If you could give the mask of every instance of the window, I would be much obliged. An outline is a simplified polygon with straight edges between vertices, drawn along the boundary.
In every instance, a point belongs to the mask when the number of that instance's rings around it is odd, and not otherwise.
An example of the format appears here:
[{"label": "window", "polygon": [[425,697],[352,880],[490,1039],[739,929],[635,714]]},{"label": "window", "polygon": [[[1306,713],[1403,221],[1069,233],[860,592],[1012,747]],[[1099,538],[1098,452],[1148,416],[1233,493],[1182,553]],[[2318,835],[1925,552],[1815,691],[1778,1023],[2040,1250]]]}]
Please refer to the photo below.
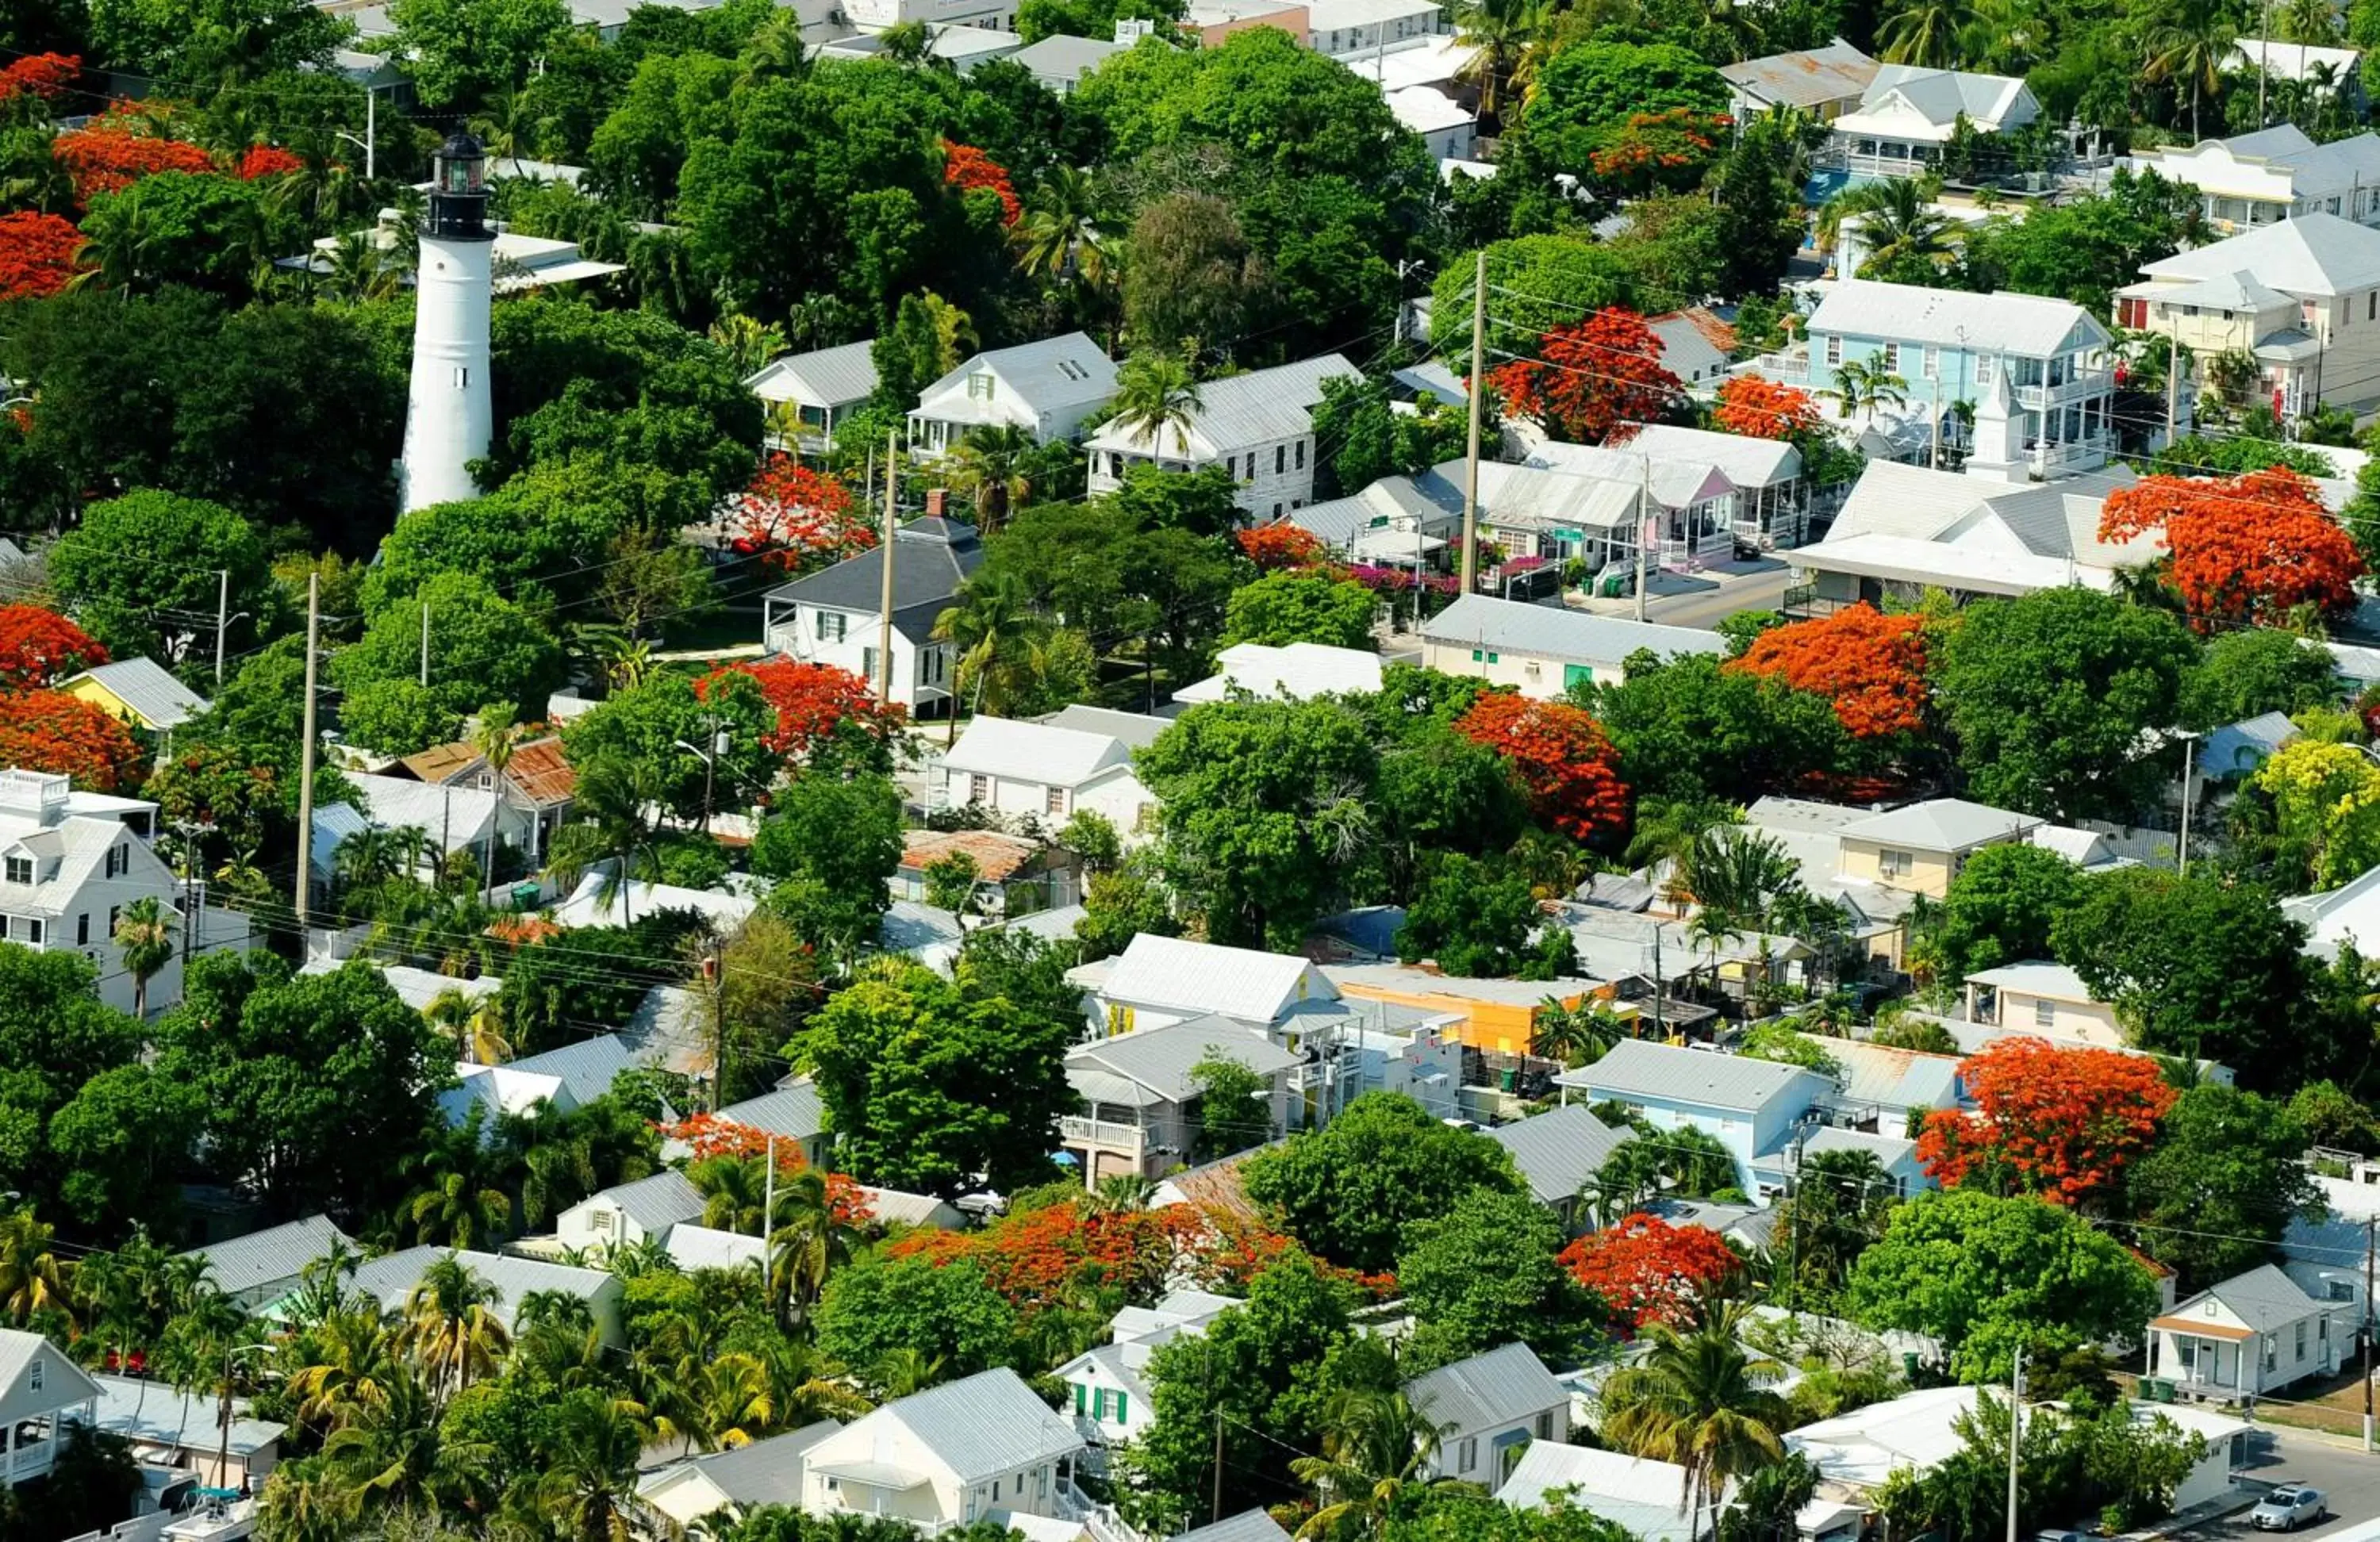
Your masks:
[{"label": "window", "polygon": [[2053,1027],[2056,1020],[2056,1007],[2054,1002],[2046,999],[2036,999],[2034,1005],[2034,1016],[2035,1026],[2041,1027]]},{"label": "window", "polygon": [[31,1391],[41,1391],[43,1388],[44,1375],[44,1362],[42,1356],[34,1356],[30,1363],[28,1376],[28,1390]]},{"label": "window", "polygon": [[1842,339],[1837,335],[1829,335],[1825,340],[1825,360],[1829,366],[1840,365],[1842,359]]},{"label": "window", "polygon": [[90,917],[88,913],[80,913],[77,918],[77,946],[87,945],[90,941]]},{"label": "window", "polygon": [[1995,368],[1995,357],[1987,354],[1977,355],[1974,361],[1975,381],[1979,384],[1988,385],[1993,382]]},{"label": "window", "polygon": [[1067,812],[1067,791],[1064,787],[1052,785],[1045,790],[1045,812],[1052,816],[1064,816]]},{"label": "window", "polygon": [[1473,650],[1471,656],[1473,662],[1480,662],[1494,663],[1500,662],[1500,656],[1499,652]]},{"label": "window", "polygon": [[2355,1287],[2349,1281],[2334,1279],[2326,1281],[2326,1298],[2333,1302],[2352,1302],[2355,1298]]},{"label": "window", "polygon": [[2376,289],[2367,294],[2367,321],[2380,320],[2380,289]]},{"label": "window", "polygon": [[1939,350],[1937,346],[1929,345],[1924,347],[1922,358],[1922,371],[1924,378],[1930,380],[1939,378]]},{"label": "window", "polygon": [[103,856],[104,878],[112,879],[122,875],[128,870],[128,851],[120,844],[110,848]]},{"label": "window", "polygon": [[468,366],[455,367],[454,373],[454,385],[456,390],[468,390],[470,383]]},{"label": "window", "polygon": [[589,1214],[589,1229],[594,1232],[610,1235],[614,1230],[615,1217],[613,1211],[599,1209]]},{"label": "window", "polygon": [[1536,1417],[1535,1428],[1536,1437],[1540,1439],[1552,1439],[1554,1432],[1553,1427],[1554,1416],[1551,1411],[1539,1413]]},{"label": "window", "polygon": [[[1301,471],[1305,468],[1306,459],[1306,443],[1302,439],[1295,443],[1294,451],[1294,461],[1295,468]],[[2380,298],[2380,291],[2374,291],[2375,298]]]},{"label": "window", "polygon": [[816,618],[817,636],[821,642],[841,642],[845,640],[848,618],[841,613],[820,612]]},{"label": "window", "polygon": [[1135,1009],[1127,1005],[1111,1004],[1107,1015],[1109,1036],[1113,1037],[1133,1032],[1135,1015]]},{"label": "window", "polygon": [[1888,849],[1884,849],[1879,852],[1878,866],[1880,876],[1890,878],[1906,876],[1913,870],[1913,856],[1910,852]]},{"label": "window", "polygon": [[107,930],[110,937],[114,935],[119,923],[121,907],[113,905],[109,908]]},{"label": "window", "polygon": [[1002,1479],[995,1478],[991,1483],[990,1493],[990,1499],[996,1506],[1002,1497]]},{"label": "window", "polygon": [[1257,474],[1257,456],[1255,452],[1249,452],[1245,458],[1245,480],[1253,481]]},{"label": "window", "polygon": [[875,646],[867,646],[862,649],[861,668],[859,672],[863,678],[872,683],[877,679],[879,650]]},{"label": "window", "polygon": [[1476,1438],[1465,1438],[1459,1443],[1458,1457],[1458,1470],[1463,1473],[1469,1473],[1476,1466]]},{"label": "window", "polygon": [[2264,1335],[2264,1368],[2269,1372],[2277,1367],[2277,1345],[2272,1335]]},{"label": "window", "polygon": [[2185,1338],[2178,1342],[2177,1345],[2180,1366],[2186,1371],[2191,1370],[2194,1366],[2196,1340]]},{"label": "window", "polygon": [[967,382],[967,394],[970,399],[990,400],[994,394],[994,377],[987,371],[979,371],[969,375]]},{"label": "window", "polygon": [[1889,372],[1899,372],[1900,366],[1900,346],[1895,342],[1888,342],[1882,345],[1878,357],[1884,369]]},{"label": "window", "polygon": [[36,917],[24,917],[24,941],[31,944],[40,945],[44,941],[44,924],[42,918]]},{"label": "window", "polygon": [[2307,1341],[2306,1324],[2302,1319],[2294,1324],[2294,1359],[2301,1362],[2306,1358]]},{"label": "window", "polygon": [[991,779],[985,773],[971,773],[968,780],[969,789],[969,801],[975,803],[988,803],[991,795]]},{"label": "window", "polygon": [[29,857],[11,855],[6,858],[6,880],[12,884],[31,884],[34,880],[34,868],[32,860]]}]

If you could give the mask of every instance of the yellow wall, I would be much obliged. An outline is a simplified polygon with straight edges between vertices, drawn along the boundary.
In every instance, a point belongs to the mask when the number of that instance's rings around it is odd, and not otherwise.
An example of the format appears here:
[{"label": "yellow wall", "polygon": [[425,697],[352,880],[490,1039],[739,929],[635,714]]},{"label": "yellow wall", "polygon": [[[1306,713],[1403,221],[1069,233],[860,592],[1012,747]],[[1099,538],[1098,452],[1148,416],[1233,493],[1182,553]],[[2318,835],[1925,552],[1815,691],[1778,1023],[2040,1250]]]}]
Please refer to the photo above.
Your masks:
[{"label": "yellow wall", "polygon": [[1913,858],[1913,866],[1907,871],[1888,879],[1881,874],[1880,858],[1884,847],[1878,844],[1844,839],[1840,844],[1842,876],[1875,882],[1904,892],[1923,893],[1937,899],[1945,896],[1952,875],[1951,860],[1947,853],[1895,847]]},{"label": "yellow wall", "polygon": [[98,681],[85,679],[63,687],[67,694],[101,709],[134,726],[153,730],[153,725],[149,723]]},{"label": "yellow wall", "polygon": [[[1462,1020],[1451,1029],[1456,1041],[1484,1051],[1511,1054],[1528,1054],[1536,1010],[1535,1006],[1477,1001],[1454,994],[1394,989],[1342,982],[1340,987],[1342,996],[1409,1006],[1427,1011],[1462,1014]],[[1572,992],[1557,998],[1565,1006],[1576,1004],[1587,993]],[[1608,996],[1609,988],[1594,993]]]},{"label": "yellow wall", "polygon": [[[2077,1002],[2048,999],[2013,988],[1998,992],[1998,1016],[2000,1026],[2015,1029],[2032,1029],[2111,1047],[2123,1047],[2126,1041],[2110,1005],[2099,1002]],[[2046,1001],[2052,1010],[2052,1020],[2046,1025],[2040,1023],[2037,1009]]]}]

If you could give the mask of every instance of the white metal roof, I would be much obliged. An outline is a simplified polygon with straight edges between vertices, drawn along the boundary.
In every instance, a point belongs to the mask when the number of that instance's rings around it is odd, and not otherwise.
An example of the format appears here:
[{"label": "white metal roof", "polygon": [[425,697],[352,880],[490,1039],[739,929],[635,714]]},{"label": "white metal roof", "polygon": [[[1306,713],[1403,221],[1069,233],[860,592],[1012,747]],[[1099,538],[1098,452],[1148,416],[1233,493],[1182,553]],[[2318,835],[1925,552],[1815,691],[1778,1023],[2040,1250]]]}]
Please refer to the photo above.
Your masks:
[{"label": "white metal roof", "polygon": [[1391,114],[1402,127],[1420,134],[1438,132],[1476,123],[1478,114],[1463,107],[1428,85],[1418,85],[1390,91],[1386,100]]},{"label": "white metal roof", "polygon": [[2068,300],[2004,291],[1985,294],[1854,278],[1836,283],[1811,315],[1806,327],[1810,334],[1869,337],[1980,350],[1995,349],[2027,358],[2045,358],[2076,348],[2104,348],[2110,339],[2105,327],[2084,309]]},{"label": "white metal roof", "polygon": [[1257,1024],[1269,1024],[1293,1002],[1308,999],[1336,999],[1337,991],[1317,967],[1304,957],[1139,933],[1115,961],[1099,992],[1113,1001],[1215,1014]]},{"label": "white metal roof", "polygon": [[1515,1342],[1429,1371],[1406,1384],[1405,1393],[1413,1407],[1436,1426],[1452,1424],[1464,1432],[1485,1432],[1496,1426],[1568,1405],[1569,1395],[1527,1344]]},{"label": "white metal roof", "polygon": [[1643,1097],[1730,1110],[1755,1111],[1786,1095],[1816,1096],[1825,1079],[1815,1072],[1797,1066],[1644,1040],[1622,1040],[1596,1063],[1559,1075],[1556,1082],[1596,1097]]},{"label": "white metal roof", "polygon": [[144,656],[136,656],[95,666],[62,683],[61,689],[69,688],[79,681],[90,680],[104,687],[154,732],[174,729],[208,709],[209,703],[154,662]]},{"label": "white metal roof", "polygon": [[1105,771],[1130,765],[1131,748],[1111,735],[1052,724],[981,715],[975,717],[942,758],[946,769],[960,775],[972,773],[1062,787],[1079,787]]},{"label": "white metal roof", "polygon": [[1955,853],[1997,841],[2009,840],[2043,822],[2039,819],[1962,799],[1933,798],[1874,814],[1841,827],[1843,838]]},{"label": "white metal roof", "polygon": [[226,1294],[237,1295],[261,1286],[297,1278],[308,1266],[328,1255],[334,1245],[352,1245],[352,1241],[324,1215],[315,1215],[186,1252],[182,1257],[203,1260],[211,1281]]},{"label": "white metal roof", "polygon": [[1360,380],[1360,372],[1343,356],[1334,353],[1293,363],[1201,382],[1197,387],[1198,404],[1185,431],[1167,426],[1154,441],[1147,429],[1127,433],[1111,419],[1087,440],[1087,448],[1203,462],[1264,443],[1291,439],[1312,432],[1311,408],[1322,400],[1324,382],[1334,379]]},{"label": "white metal roof", "polygon": [[[1088,335],[1079,331],[1015,346],[979,353],[922,391],[917,413],[929,418],[990,421],[1007,420],[1002,412],[981,413],[970,408],[969,379],[981,372],[992,375],[1028,411],[1047,411],[1105,400],[1116,391],[1117,367]],[[977,407],[1002,405],[978,401]]]},{"label": "white metal roof", "polygon": [[2232,51],[2224,63],[2227,70],[2260,69],[2272,78],[2294,81],[2309,79],[2313,66],[2323,65],[2336,72],[2335,85],[2344,88],[2350,80],[2362,56],[2361,50],[2243,36],[2237,39]]},{"label": "white metal roof", "polygon": [[2069,966],[2050,961],[2029,960],[1972,973],[1966,977],[1969,983],[1985,986],[1999,991],[2012,991],[2077,1003],[2089,1003],[2096,1000],[2078,973]]},{"label": "white metal roof", "polygon": [[789,401],[820,407],[839,407],[863,402],[875,392],[879,377],[872,360],[872,340],[780,357],[747,380],[747,386],[766,401]]},{"label": "white metal roof", "polygon": [[903,1427],[964,1486],[1030,1468],[1083,1449],[1084,1441],[1069,1424],[1060,1419],[1014,1371],[1003,1366],[944,1384],[885,1404],[813,1448],[813,1467],[849,1471],[853,1463],[877,1461],[882,1425]]},{"label": "white metal roof", "polygon": [[1627,442],[1625,450],[1656,457],[1706,462],[1715,467],[1739,489],[1775,486],[1800,477],[1803,469],[1801,455],[1792,443],[1665,424],[1642,425]]},{"label": "white metal roof", "polygon": [[2106,592],[2114,588],[2110,570],[2050,557],[1992,551],[1897,536],[1858,535],[1795,548],[1789,558],[1798,567],[1890,581],[1919,584],[1972,593],[2016,596],[2074,584]]},{"label": "white metal roof", "polygon": [[1555,1498],[1566,1495],[1571,1504],[1614,1524],[1645,1542],[1689,1542],[1700,1533],[1699,1518],[1690,1521],[1680,1505],[1686,1489],[1686,1469],[1673,1463],[1546,1440],[1532,1440],[1495,1497],[1501,1504],[1521,1509],[1543,1509]]},{"label": "white metal roof", "polygon": [[1295,643],[1281,647],[1245,642],[1225,650],[1218,656],[1221,673],[1175,691],[1174,700],[1195,704],[1225,700],[1236,687],[1263,699],[1283,695],[1296,701],[1328,694],[1375,693],[1380,686],[1381,661],[1376,652],[1310,643]]},{"label": "white metal roof", "polygon": [[1127,51],[1128,45],[1107,41],[1053,33],[1010,55],[1010,59],[1041,79],[1072,83],[1094,70],[1116,54]]},{"label": "white metal roof", "polygon": [[2142,273],[2149,278],[2194,281],[2240,273],[2251,273],[2258,283],[2300,297],[2330,297],[2380,285],[2380,233],[2336,215],[2316,212],[2270,225],[2143,265]]},{"label": "white metal roof", "polygon": [[1699,629],[1645,623],[1564,607],[1521,602],[1476,594],[1463,596],[1422,625],[1424,638],[1448,646],[1492,649],[1615,667],[1633,654],[1644,650],[1667,657],[1693,654],[1725,655],[1729,645],[1718,634]]}]

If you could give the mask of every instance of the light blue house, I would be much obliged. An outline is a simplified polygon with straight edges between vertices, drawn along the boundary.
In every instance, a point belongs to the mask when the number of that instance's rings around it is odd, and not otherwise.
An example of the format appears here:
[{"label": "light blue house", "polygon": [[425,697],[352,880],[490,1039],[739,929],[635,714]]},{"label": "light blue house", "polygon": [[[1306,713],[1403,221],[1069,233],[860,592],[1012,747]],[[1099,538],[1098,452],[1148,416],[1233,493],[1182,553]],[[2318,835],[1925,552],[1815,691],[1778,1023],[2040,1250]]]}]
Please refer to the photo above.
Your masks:
[{"label": "light blue house", "polygon": [[[1917,423],[1943,420],[1943,447],[1966,447],[1968,471],[2008,482],[2054,479],[2102,467],[2115,448],[2111,412],[2115,385],[2107,328],[2082,308],[2066,300],[2010,293],[1979,294],[1849,278],[1833,286],[1806,322],[1806,338],[1788,352],[1765,356],[1742,369],[1832,397],[1845,418],[1874,412],[1874,405],[1852,408],[1838,395],[1842,366],[1857,360],[1896,378],[1901,413]],[[1973,424],[1972,434],[1954,421],[1961,403]],[[1932,457],[1930,436],[1921,454]]]},{"label": "light blue house", "polygon": [[1816,1124],[1818,1105],[1836,1093],[1836,1082],[1823,1074],[1799,1066],[1644,1040],[1620,1042],[1597,1062],[1559,1075],[1563,1101],[1618,1102],[1635,1111],[1658,1132],[1692,1126],[1716,1138],[1734,1156],[1743,1193],[1766,1197],[1783,1191],[1791,1161],[1791,1147],[1798,1128]]}]

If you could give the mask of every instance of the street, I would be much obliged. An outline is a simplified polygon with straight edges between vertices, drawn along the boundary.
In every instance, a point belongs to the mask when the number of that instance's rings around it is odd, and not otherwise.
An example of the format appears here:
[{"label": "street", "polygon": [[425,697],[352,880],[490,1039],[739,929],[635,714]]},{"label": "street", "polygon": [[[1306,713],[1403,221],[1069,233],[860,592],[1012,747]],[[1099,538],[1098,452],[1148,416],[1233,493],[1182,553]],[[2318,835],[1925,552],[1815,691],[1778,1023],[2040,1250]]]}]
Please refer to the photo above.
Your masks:
[{"label": "street", "polygon": [[[2304,1431],[2266,1425],[2258,1427],[2246,1438],[2246,1459],[2240,1473],[2254,1485],[2266,1487],[2288,1481],[2306,1482],[2325,1493],[2329,1513],[2324,1521],[2292,1535],[2311,1539],[2380,1518],[2380,1458]],[[2175,1535],[2212,1542],[2245,1542],[2259,1536],[2249,1524],[2246,1510],[2227,1518],[2209,1522]]]},{"label": "street", "polygon": [[[1723,618],[1743,611],[1778,609],[1793,573],[1789,564],[1773,556],[1742,563],[1730,562],[1693,575],[1663,570],[1649,580],[1645,619],[1658,624],[1708,630]],[[1600,614],[1632,617],[1635,614],[1633,598],[1590,600],[1587,608]]]}]

